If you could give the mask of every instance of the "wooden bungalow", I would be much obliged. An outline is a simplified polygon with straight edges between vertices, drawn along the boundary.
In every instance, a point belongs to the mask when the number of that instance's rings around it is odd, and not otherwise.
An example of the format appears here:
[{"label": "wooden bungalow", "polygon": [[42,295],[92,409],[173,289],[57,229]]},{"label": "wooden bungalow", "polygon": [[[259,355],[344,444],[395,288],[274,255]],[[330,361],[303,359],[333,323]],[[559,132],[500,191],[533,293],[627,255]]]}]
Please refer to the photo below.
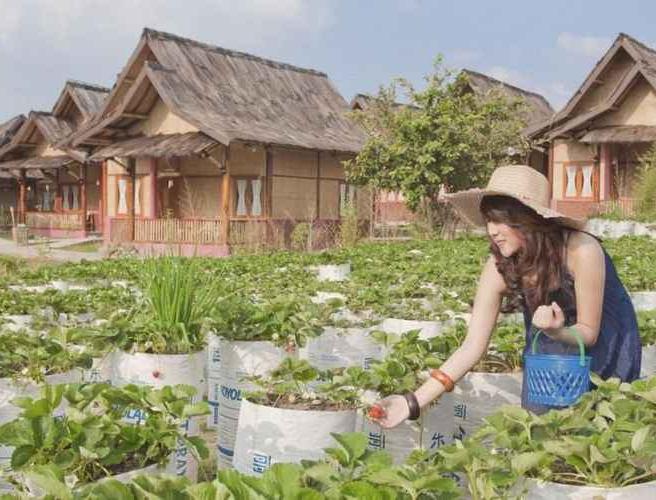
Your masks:
[{"label": "wooden bungalow", "polygon": [[364,140],[362,132],[345,116],[348,106],[324,73],[277,62],[145,28],[137,46],[95,119],[75,133],[68,145],[90,152],[90,160],[100,162],[105,240],[110,244],[130,244],[144,251],[166,250],[173,244],[182,254],[227,255],[234,246],[271,243],[276,236],[285,240],[296,223],[306,221],[315,227],[337,225],[347,205],[353,201],[363,219],[369,214],[370,202],[367,192],[346,184],[342,162],[358,152]]},{"label": "wooden bungalow", "polygon": [[546,121],[535,125],[529,132],[530,137],[544,145],[549,151],[549,177],[552,187],[552,206],[569,215],[588,215],[617,208],[628,215],[634,210],[633,190],[639,158],[656,139],[656,51],[625,34],[620,34],[606,53],[598,62],[562,110]]},{"label": "wooden bungalow", "polygon": [[85,152],[64,145],[76,129],[89,121],[98,110],[109,90],[104,88],[76,81],[67,81],[51,112],[31,112],[8,142],[0,148],[0,172],[10,184],[9,197],[13,194],[18,221],[26,224],[33,233],[56,237],[76,237],[100,230],[98,212],[100,204],[99,170],[88,163]]}]

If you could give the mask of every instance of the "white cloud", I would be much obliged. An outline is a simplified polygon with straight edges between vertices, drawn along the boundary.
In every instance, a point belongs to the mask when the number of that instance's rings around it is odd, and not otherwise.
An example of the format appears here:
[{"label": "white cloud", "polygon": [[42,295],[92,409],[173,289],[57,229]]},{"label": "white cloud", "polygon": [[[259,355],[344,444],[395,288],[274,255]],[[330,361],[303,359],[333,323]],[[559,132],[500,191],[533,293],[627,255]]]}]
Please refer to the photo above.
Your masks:
[{"label": "white cloud", "polygon": [[308,61],[298,57],[299,48],[317,42],[336,21],[336,4],[330,0],[127,0],[0,0],[0,68],[11,68],[12,72],[3,71],[0,86],[0,122],[12,115],[32,109],[49,109],[66,79],[73,78],[110,86],[134,49],[144,26],[165,31],[231,49],[248,52],[264,57],[305,65]]},{"label": "white cloud", "polygon": [[181,1],[177,0],[65,0],[34,0],[30,2],[21,2],[14,0],[0,0],[0,41],[5,43],[28,37],[46,39],[51,43],[63,48],[78,43],[81,35],[112,37],[117,40],[127,36],[134,41],[144,26],[167,30],[227,46],[266,47],[273,40],[285,40],[296,34],[310,35],[321,32],[334,21],[332,7],[329,0],[307,2],[303,0],[208,0]]},{"label": "white cloud", "polygon": [[597,58],[602,56],[605,51],[609,48],[612,42],[608,37],[598,37],[572,34],[574,33],[563,32],[558,35],[557,40],[557,46],[566,51],[574,54]]}]

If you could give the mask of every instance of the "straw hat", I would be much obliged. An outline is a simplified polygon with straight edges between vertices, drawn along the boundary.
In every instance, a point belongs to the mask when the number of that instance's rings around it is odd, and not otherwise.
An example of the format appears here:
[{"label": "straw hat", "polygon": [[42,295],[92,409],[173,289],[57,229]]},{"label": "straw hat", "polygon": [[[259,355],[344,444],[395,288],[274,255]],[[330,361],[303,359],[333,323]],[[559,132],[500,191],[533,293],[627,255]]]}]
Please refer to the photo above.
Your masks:
[{"label": "straw hat", "polygon": [[441,199],[448,201],[465,221],[474,226],[485,227],[486,222],[480,210],[480,205],[484,196],[491,195],[502,195],[511,197],[536,211],[540,215],[547,219],[557,218],[561,224],[577,229],[581,229],[585,226],[586,220],[569,217],[550,209],[550,191],[548,179],[535,169],[524,165],[501,166],[495,169],[485,189],[476,188],[442,195]]}]

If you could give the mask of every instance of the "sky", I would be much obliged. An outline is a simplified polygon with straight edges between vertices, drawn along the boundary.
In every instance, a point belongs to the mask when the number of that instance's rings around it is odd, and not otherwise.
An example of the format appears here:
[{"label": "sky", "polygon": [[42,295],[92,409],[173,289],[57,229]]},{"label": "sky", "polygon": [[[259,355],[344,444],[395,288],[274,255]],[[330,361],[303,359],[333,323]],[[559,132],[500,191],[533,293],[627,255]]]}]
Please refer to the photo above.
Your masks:
[{"label": "sky", "polygon": [[562,107],[621,31],[656,48],[656,31],[653,27],[656,7],[655,1],[553,0],[547,3],[527,0],[153,0],[0,0],[0,123],[17,114],[37,110],[50,111],[67,78],[111,87],[136,45],[142,30],[146,26],[228,48],[325,72],[348,102],[356,93],[372,93],[397,77],[404,77],[420,87],[424,76],[431,71],[436,56],[443,55],[445,66],[454,70],[468,67],[545,96],[556,110]]}]

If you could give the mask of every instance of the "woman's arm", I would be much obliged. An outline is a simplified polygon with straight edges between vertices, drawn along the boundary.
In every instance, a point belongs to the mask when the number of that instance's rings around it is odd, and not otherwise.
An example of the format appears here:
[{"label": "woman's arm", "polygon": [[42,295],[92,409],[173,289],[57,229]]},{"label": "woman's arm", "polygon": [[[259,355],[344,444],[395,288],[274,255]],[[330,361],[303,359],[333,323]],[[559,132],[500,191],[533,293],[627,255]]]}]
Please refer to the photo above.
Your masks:
[{"label": "woman's arm", "polygon": [[[483,357],[487,350],[492,332],[496,324],[505,286],[503,279],[496,268],[494,257],[490,256],[483,269],[474,302],[471,319],[466,337],[462,344],[446,361],[441,368],[455,383],[459,380]],[[414,392],[421,407],[424,407],[444,392],[444,388],[441,383],[431,378]]]},{"label": "woman's arm", "polygon": [[[600,331],[603,303],[605,280],[605,255],[598,241],[585,233],[579,233],[572,238],[571,257],[570,263],[574,275],[577,313],[577,323],[573,326],[581,335],[585,346],[593,346],[596,342]],[[576,339],[567,332],[567,328],[560,326],[555,328],[548,328],[544,330],[550,337],[565,343],[576,345]],[[565,321],[560,308],[552,305],[553,315],[561,318],[560,325]]]},{"label": "woman's arm", "polygon": [[[500,308],[503,293],[505,289],[505,284],[495,265],[492,255],[485,264],[479,282],[467,335],[461,346],[456,350],[442,366],[441,370],[451,377],[454,382],[458,381],[464,375],[480,360],[487,350],[491,334],[495,326]],[[409,414],[407,402],[403,396],[396,395],[384,399],[379,403],[385,411],[385,416],[377,420],[381,426],[388,428],[394,427],[406,419]],[[414,392],[421,407],[425,406],[438,397],[445,391],[441,383],[431,378]]]}]

